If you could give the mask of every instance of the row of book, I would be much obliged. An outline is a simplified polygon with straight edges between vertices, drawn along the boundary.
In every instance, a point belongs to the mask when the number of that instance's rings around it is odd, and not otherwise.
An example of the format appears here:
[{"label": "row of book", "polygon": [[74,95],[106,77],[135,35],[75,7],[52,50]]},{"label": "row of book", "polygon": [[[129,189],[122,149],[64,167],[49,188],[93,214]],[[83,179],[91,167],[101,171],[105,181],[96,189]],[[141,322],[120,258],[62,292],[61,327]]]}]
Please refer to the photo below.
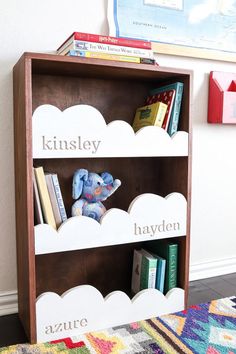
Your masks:
[{"label": "row of book", "polygon": [[155,89],[151,90],[148,97],[147,97],[145,106],[139,107],[136,111],[133,123],[133,128],[135,132],[144,127],[150,125],[158,126],[162,128],[167,131],[170,136],[177,132],[180,114],[184,86],[182,82],[174,82],[174,83],[167,85],[162,86]]},{"label": "row of book", "polygon": [[57,174],[53,173],[45,173],[43,167],[40,166],[33,169],[33,180],[34,202],[35,216],[37,224],[46,223],[50,225],[56,230],[67,218],[67,216],[63,200],[60,186]]},{"label": "row of book", "polygon": [[154,288],[166,294],[169,290],[177,286],[177,274],[178,252],[178,244],[169,242],[165,240],[160,240],[154,244],[150,244],[147,249],[134,250],[133,259],[132,279],[131,284],[131,290],[133,294],[137,293],[141,290],[149,288]]},{"label": "row of book", "polygon": [[57,54],[61,55],[83,57],[100,59],[121,61],[128,62],[146,64],[156,64],[150,41],[122,38],[79,32],[74,32],[57,50]]}]

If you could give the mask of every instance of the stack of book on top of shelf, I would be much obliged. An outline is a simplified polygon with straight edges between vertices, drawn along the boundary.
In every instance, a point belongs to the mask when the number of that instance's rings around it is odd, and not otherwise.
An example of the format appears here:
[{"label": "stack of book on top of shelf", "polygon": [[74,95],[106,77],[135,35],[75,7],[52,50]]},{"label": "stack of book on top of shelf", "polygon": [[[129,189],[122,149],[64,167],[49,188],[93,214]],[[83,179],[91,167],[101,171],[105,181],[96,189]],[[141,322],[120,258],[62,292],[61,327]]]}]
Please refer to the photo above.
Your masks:
[{"label": "stack of book on top of shelf", "polygon": [[62,196],[57,174],[53,173],[44,173],[43,167],[37,167],[33,169],[33,184],[34,198],[35,220],[37,224],[46,223],[50,225],[56,230],[67,218],[67,216]]},{"label": "stack of book on top of shelf", "polygon": [[145,126],[152,125],[156,125],[162,128],[167,131],[170,136],[177,132],[180,114],[182,100],[183,94],[183,86],[184,86],[182,82],[174,82],[174,83],[156,88],[151,90],[149,95],[146,100],[146,105],[137,109],[135,115],[133,123],[133,128],[135,132]]},{"label": "stack of book on top of shelf", "polygon": [[136,63],[147,64],[156,64],[150,41],[114,37],[95,34],[86,33],[78,32],[74,32],[57,50],[57,54],[60,55],[73,56],[91,58],[120,61]]},{"label": "stack of book on top of shelf", "polygon": [[132,293],[135,294],[144,289],[150,288],[154,288],[166,294],[169,290],[177,286],[177,273],[178,251],[178,244],[165,241],[158,241],[155,245],[147,246],[148,250],[140,249],[142,250],[134,250],[132,275],[131,288]]}]

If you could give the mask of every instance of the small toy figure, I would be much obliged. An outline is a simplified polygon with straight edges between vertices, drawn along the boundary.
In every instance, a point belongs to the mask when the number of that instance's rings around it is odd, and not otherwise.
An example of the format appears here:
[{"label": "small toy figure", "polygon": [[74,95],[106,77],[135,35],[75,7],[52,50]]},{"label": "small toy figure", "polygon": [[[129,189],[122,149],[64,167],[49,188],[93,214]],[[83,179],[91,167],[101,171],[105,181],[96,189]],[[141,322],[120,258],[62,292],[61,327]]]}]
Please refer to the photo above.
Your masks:
[{"label": "small toy figure", "polygon": [[112,195],[121,184],[121,181],[118,179],[113,180],[113,178],[111,174],[107,172],[104,172],[100,175],[96,173],[89,172],[85,169],[79,169],[75,171],[73,178],[72,191],[72,195],[73,199],[78,199],[72,206],[72,216],[84,215],[92,218],[100,222],[100,219],[106,210],[105,206],[100,202],[105,200],[111,195]]}]

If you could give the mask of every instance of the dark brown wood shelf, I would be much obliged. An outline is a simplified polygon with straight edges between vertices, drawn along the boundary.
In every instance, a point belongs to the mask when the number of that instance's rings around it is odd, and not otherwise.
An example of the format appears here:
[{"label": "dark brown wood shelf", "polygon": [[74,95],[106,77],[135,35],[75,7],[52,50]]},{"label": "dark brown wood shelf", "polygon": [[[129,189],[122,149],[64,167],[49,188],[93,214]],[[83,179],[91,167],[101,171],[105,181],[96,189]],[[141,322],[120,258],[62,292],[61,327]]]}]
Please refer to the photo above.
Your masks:
[{"label": "dark brown wood shelf", "polygon": [[[60,294],[73,286],[87,283],[95,286],[105,295],[114,290],[129,291],[133,250],[137,247],[136,243],[121,245],[35,256],[34,243],[34,217],[32,175],[34,166],[43,166],[46,171],[58,173],[65,205],[69,214],[73,201],[71,195],[72,176],[75,170],[82,167],[92,171],[99,171],[107,170],[122,180],[123,185],[105,205],[108,209],[114,204],[119,208],[126,210],[133,198],[142,193],[154,193],[164,196],[173,192],[182,193],[187,200],[187,236],[175,238],[179,245],[179,286],[185,289],[186,299],[188,295],[191,189],[191,120],[190,120],[192,72],[186,70],[147,65],[92,59],[77,58],[35,53],[25,53],[14,67],[14,98],[15,174],[17,249],[19,315],[30,343],[36,342],[36,320],[35,307],[36,297],[44,291],[54,291]],[[32,114],[39,105],[46,104],[54,105],[62,110],[77,104],[88,104],[98,109],[108,123],[119,118],[131,124],[137,107],[144,103],[150,89],[180,80],[184,85],[184,90],[179,128],[189,134],[189,156],[147,157],[44,159],[33,159],[32,148]]]}]

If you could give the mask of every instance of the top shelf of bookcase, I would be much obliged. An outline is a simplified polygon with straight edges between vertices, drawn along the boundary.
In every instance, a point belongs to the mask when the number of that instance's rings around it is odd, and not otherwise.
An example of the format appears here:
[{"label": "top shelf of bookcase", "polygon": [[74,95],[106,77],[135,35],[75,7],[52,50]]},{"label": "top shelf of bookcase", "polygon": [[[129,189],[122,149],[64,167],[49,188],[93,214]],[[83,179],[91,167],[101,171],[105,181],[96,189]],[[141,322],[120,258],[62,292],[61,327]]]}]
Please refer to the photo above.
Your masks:
[{"label": "top shelf of bookcase", "polygon": [[53,75],[80,76],[102,78],[123,79],[132,79],[152,81],[161,80],[180,80],[185,78],[193,72],[183,69],[179,69],[155,65],[121,62],[110,60],[106,60],[75,57],[61,56],[52,54],[34,53],[26,52],[21,59],[30,62],[32,74]]},{"label": "top shelf of bookcase", "polygon": [[[177,156],[189,156],[189,129],[191,77],[192,72],[188,70],[162,67],[156,65],[138,64],[86,58],[70,57],[37,53],[25,53],[20,60],[25,68],[25,82],[28,89],[26,118],[29,123],[29,133],[33,129],[33,136],[36,130],[31,126],[32,115],[40,106],[47,105],[55,106],[63,114],[75,105],[87,104],[96,108],[104,118],[106,127],[104,131],[116,131],[116,136],[123,141],[115,145],[111,135],[107,134],[107,143],[103,143],[103,133],[97,134],[96,139],[92,138],[82,140],[81,134],[76,134],[77,143],[79,138],[79,144],[87,148],[75,151],[53,152],[48,150],[43,151],[33,146],[32,158],[61,158],[68,157],[72,158],[87,157]],[[179,131],[176,136],[170,138],[166,132],[150,127],[139,132],[135,135],[131,128],[135,110],[142,105],[151,89],[167,84],[173,83],[179,81],[184,83],[184,95],[182,103]],[[102,141],[94,154],[91,149],[87,149],[88,141]],[[52,123],[53,129],[63,131],[67,133],[70,129],[69,124],[65,129]],[[130,148],[133,143],[131,140],[140,141],[140,148]],[[58,137],[54,132],[50,140],[56,141]],[[109,139],[110,143],[109,148],[103,148],[107,144]],[[123,142],[124,137],[127,143],[125,148]],[[37,133],[40,140],[42,146],[42,137]],[[155,141],[154,145],[159,145],[156,149],[151,140]],[[87,123],[83,123],[84,130]],[[76,126],[71,126],[72,131]],[[46,132],[48,128],[46,123]]]},{"label": "top shelf of bookcase", "polygon": [[89,157],[93,158],[100,157],[129,157],[162,156],[188,156],[188,132],[180,131],[170,137],[164,129],[156,126],[151,126],[145,127],[134,133],[133,128],[126,121],[116,120],[108,124],[100,112],[95,108],[89,105],[85,105],[81,104],[70,107],[63,111],[52,105],[43,105],[38,107],[33,114],[32,122],[33,132],[33,158],[66,158]]}]

